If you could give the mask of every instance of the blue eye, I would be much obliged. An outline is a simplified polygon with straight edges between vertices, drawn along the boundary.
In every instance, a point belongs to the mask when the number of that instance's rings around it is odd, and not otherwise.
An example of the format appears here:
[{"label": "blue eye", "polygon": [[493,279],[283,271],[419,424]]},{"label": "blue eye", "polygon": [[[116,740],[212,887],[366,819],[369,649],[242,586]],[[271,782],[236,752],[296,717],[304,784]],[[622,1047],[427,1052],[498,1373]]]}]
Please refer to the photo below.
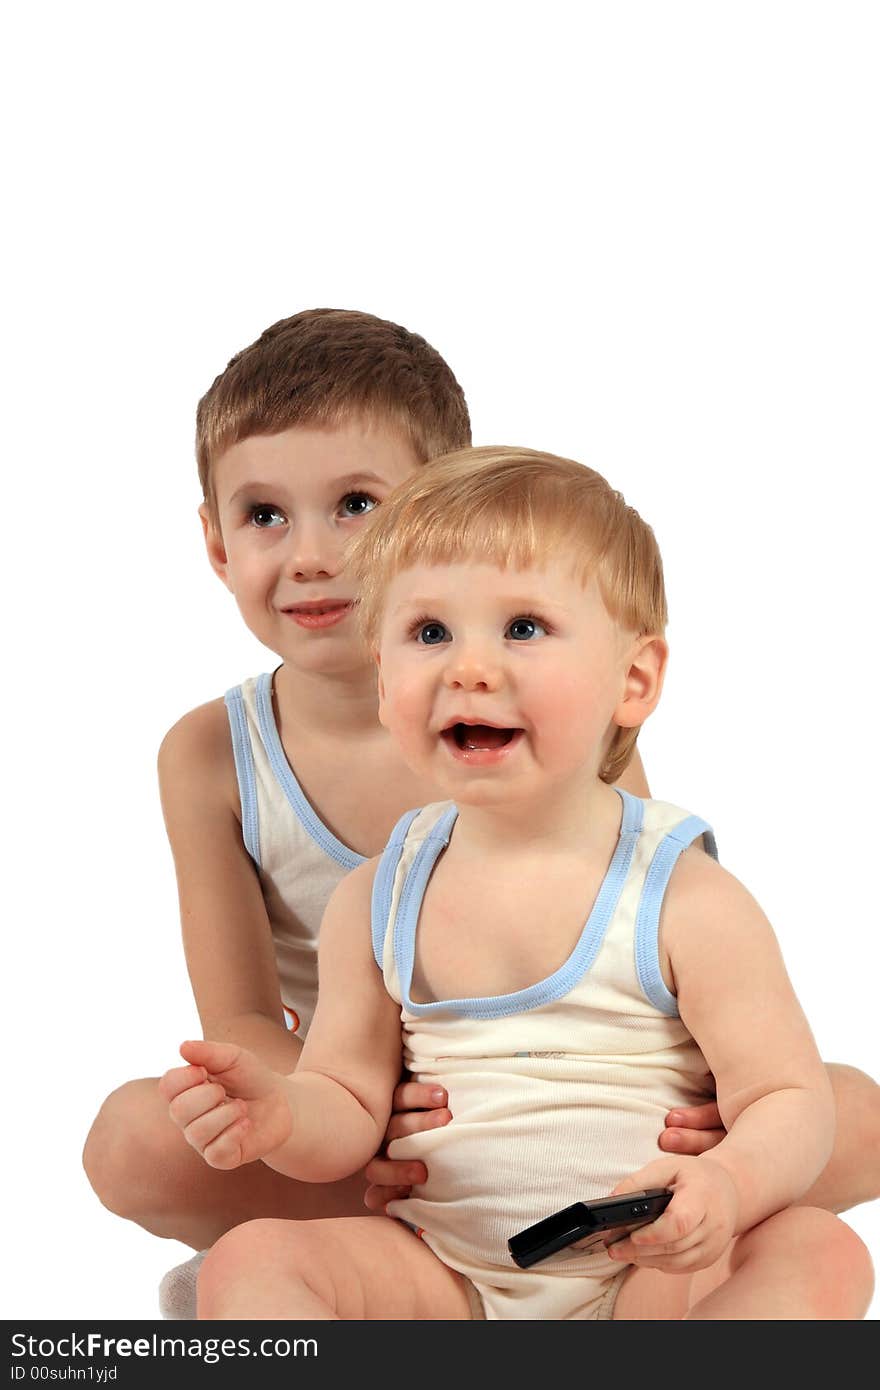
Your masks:
[{"label": "blue eye", "polygon": [[269,504],[260,504],[250,509],[250,522],[259,529],[267,529],[286,524],[287,519],[284,513],[278,508]]},{"label": "blue eye", "polygon": [[536,636],[546,635],[546,629],[537,619],[525,616],[514,619],[509,625],[505,635],[516,641],[527,641]]},{"label": "blue eye", "polygon": [[424,623],[417,627],[416,632],[417,641],[424,645],[438,645],[452,638],[444,624],[434,621]]},{"label": "blue eye", "polygon": [[342,500],[342,508],[345,515],[351,517],[362,516],[373,510],[377,504],[376,499],[367,494],[357,492],[346,495]]}]

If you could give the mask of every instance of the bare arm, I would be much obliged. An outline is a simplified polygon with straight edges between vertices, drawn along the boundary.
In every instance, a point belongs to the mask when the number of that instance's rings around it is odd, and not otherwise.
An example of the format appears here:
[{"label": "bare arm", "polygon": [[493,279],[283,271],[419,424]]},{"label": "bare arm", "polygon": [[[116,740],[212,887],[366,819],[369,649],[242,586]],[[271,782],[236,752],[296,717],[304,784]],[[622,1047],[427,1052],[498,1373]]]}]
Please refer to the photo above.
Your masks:
[{"label": "bare arm", "polygon": [[392,1095],[400,1074],[402,1059],[400,1008],[385,991],[383,976],[373,956],[371,937],[371,894],[377,860],[358,867],[342,881],[332,895],[322,921],[319,952],[320,993],[315,1015],[296,1074],[288,1081],[294,1128],[288,1145],[266,1158],[270,1166],[309,1181],[331,1181],[355,1171],[372,1157],[382,1141],[391,1111]]},{"label": "bare arm", "polygon": [[295,1068],[302,1045],[285,1027],[271,931],[257,873],[243,843],[237,785],[227,715],[222,699],[192,710],[169,731],[161,746],[158,763],[162,805],[177,876],[184,950],[204,1036],[244,1045],[268,1064],[285,1073]]},{"label": "bare arm", "polygon": [[239,1046],[211,1041],[187,1043],[180,1050],[191,1066],[166,1073],[160,1084],[173,1116],[188,1140],[211,1166],[228,1169],[259,1159],[286,1175],[306,1181],[330,1182],[355,1172],[375,1152],[390,1115],[392,1093],[401,1067],[400,1009],[388,995],[371,950],[370,911],[374,861],[353,871],[333,893],[322,924],[319,963],[322,986],[315,1017],[297,1071],[284,1077]]},{"label": "bare arm", "polygon": [[828,1160],[833,1141],[834,1117],[830,1084],[808,1025],[789,981],[773,931],[759,906],[739,882],[700,852],[686,852],[672,876],[661,928],[682,1019],[697,1040],[716,1079],[719,1111],[729,1134],[704,1159],[724,1168],[734,1183],[738,1202],[737,1231],[743,1231],[804,1194]]}]

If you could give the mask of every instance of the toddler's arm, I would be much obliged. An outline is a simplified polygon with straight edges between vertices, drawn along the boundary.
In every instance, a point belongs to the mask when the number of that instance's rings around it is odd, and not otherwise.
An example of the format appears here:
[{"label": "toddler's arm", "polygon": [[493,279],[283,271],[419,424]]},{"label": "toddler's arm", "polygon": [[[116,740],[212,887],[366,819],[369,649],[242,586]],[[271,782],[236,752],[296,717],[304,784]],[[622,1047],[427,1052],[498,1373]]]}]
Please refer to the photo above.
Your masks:
[{"label": "toddler's arm", "polygon": [[790,984],[773,931],[758,905],[738,881],[703,854],[689,850],[673,872],[661,920],[661,965],[678,1000],[681,1017],[699,1044],[716,1079],[718,1109],[728,1133],[718,1145],[699,1157],[659,1158],[617,1186],[619,1192],[650,1186],[672,1186],[676,1194],[663,1216],[616,1248],[616,1256],[669,1269],[701,1268],[719,1256],[729,1239],[802,1197],[827,1162],[833,1144],[834,1118],[831,1088],[808,1025]]},{"label": "toddler's arm", "polygon": [[387,993],[371,950],[370,911],[374,861],[353,871],[333,893],[322,924],[319,963],[322,986],[316,1015],[295,1074],[285,1077],[262,1064],[255,1056],[238,1047],[210,1042],[185,1044],[181,1050],[192,1066],[167,1073],[160,1084],[175,1122],[211,1166],[229,1169],[260,1158],[281,1172],[304,1181],[331,1182],[355,1172],[374,1153],[384,1131],[401,1062],[400,1012]]}]

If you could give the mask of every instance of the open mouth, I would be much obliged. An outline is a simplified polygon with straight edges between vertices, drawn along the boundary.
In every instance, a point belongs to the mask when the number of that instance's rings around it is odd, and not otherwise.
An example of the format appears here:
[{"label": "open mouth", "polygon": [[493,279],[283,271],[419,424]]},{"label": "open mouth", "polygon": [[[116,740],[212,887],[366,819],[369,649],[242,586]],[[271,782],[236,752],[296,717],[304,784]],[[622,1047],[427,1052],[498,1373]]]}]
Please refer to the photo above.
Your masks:
[{"label": "open mouth", "polygon": [[516,728],[507,728],[459,722],[442,731],[442,737],[447,741],[453,743],[460,751],[495,751],[511,744],[521,730]]}]

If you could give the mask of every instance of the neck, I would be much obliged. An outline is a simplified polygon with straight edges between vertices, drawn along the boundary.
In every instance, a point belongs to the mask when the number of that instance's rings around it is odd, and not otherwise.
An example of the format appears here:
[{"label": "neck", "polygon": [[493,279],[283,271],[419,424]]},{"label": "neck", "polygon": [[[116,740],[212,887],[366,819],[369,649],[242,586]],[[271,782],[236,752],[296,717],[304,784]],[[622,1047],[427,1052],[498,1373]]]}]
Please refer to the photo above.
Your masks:
[{"label": "neck", "polygon": [[331,673],[302,671],[283,664],[275,674],[273,685],[277,712],[283,724],[289,721],[306,727],[314,734],[355,736],[382,731],[378,720],[377,679],[373,666]]},{"label": "neck", "polygon": [[600,847],[620,826],[621,800],[613,789],[596,778],[586,785],[582,782],[561,788],[555,788],[539,801],[531,800],[524,804],[512,798],[503,804],[486,807],[460,804],[455,834],[458,845],[487,856],[497,853],[509,858],[513,854],[582,854],[594,844]]}]

